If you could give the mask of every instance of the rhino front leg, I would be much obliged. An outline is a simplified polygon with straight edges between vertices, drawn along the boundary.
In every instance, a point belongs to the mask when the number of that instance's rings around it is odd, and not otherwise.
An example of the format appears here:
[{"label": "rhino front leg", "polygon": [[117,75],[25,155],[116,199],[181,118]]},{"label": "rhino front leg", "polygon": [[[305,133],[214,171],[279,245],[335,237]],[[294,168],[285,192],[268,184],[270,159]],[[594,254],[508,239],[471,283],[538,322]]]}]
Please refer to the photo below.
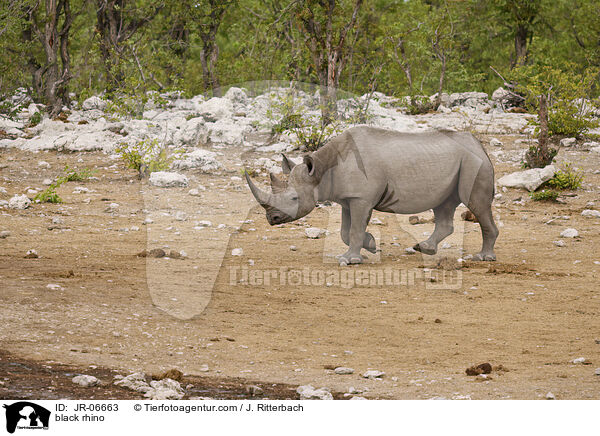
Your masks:
[{"label": "rhino front leg", "polygon": [[[360,251],[365,243],[368,239],[366,231],[367,225],[373,209],[364,202],[360,200],[352,200],[349,204],[349,210],[350,220],[348,237],[349,247],[348,251],[342,255],[338,257],[340,265],[344,265],[362,263],[363,259]],[[342,229],[345,227],[342,224]],[[341,217],[344,219],[344,215]],[[374,246],[374,238],[373,243]]]},{"label": "rhino front leg", "polygon": [[452,195],[438,207],[434,208],[435,226],[434,232],[432,234],[428,239],[417,244],[413,248],[417,251],[419,251],[425,254],[432,255],[436,254],[438,245],[445,238],[453,233],[453,218],[456,208],[460,202],[460,201],[457,195]]},{"label": "rhino front leg", "polygon": [[[346,245],[350,245],[350,238],[351,216],[350,207],[342,207],[342,217],[341,236],[342,240]],[[370,232],[365,232],[365,235],[363,243],[363,248],[367,250],[372,253],[376,253],[376,244],[375,239]],[[367,217],[367,224],[370,220],[372,210]]]}]

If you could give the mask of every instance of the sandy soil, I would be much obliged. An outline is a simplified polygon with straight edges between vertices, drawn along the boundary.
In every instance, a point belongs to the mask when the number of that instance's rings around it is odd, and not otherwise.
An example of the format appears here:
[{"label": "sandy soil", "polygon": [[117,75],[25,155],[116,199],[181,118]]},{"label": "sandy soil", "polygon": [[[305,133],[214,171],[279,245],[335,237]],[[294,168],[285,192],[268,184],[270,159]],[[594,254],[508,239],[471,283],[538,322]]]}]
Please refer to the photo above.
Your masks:
[{"label": "sandy soil", "polygon": [[[558,162],[569,161],[586,170],[584,189],[563,197],[564,203],[532,203],[526,193],[509,189],[495,205],[495,216],[503,223],[496,247],[498,263],[465,263],[463,269],[453,271],[458,248],[463,245],[467,253],[478,252],[481,240],[478,224],[455,218],[457,233],[435,257],[406,254],[404,250],[433,229],[433,224],[408,225],[406,218],[376,212],[383,225],[371,225],[382,250],[364,265],[340,269],[332,256],[341,253],[338,207],[320,207],[302,221],[271,228],[239,176],[241,162],[259,156],[233,149],[220,149],[226,169],[219,175],[190,174],[189,188],[154,189],[142,183],[118,161],[100,153],[68,154],[3,151],[0,157],[0,185],[7,189],[4,200],[61,173],[63,166],[95,169],[94,180],[67,183],[59,189],[63,204],[37,204],[24,211],[3,209],[0,213],[0,230],[10,230],[11,236],[0,240],[0,347],[2,364],[68,365],[63,374],[104,372],[99,375],[110,382],[110,373],[140,371],[151,374],[177,367],[200,385],[214,386],[234,380],[240,393],[244,384],[280,384],[287,388],[272,397],[283,398],[297,385],[325,386],[341,394],[351,386],[368,398],[427,399],[435,397],[485,399],[538,399],[551,392],[559,399],[600,399],[600,377],[593,374],[600,365],[600,328],[599,265],[600,219],[580,216],[589,201],[599,202],[599,156],[580,150],[561,150]],[[25,375],[0,371],[0,396],[18,398]],[[61,397],[122,398],[117,391],[87,393],[64,382]],[[186,259],[137,257],[143,249],[185,250]],[[466,376],[465,368],[487,361],[496,368],[487,378]],[[576,227],[581,238],[565,240],[565,248],[552,244],[566,227]],[[303,232],[309,225],[330,230],[328,237],[308,240]],[[360,376],[370,368],[386,372],[382,380],[372,380]],[[404,282],[393,284],[380,277],[388,271],[398,271]],[[498,177],[517,168],[493,159]],[[50,383],[39,370],[29,377],[33,386]],[[508,137],[500,137],[509,153],[523,147]],[[336,375],[331,369],[340,366],[355,368],[354,375]],[[208,188],[195,198],[186,192],[200,184]],[[40,258],[24,259],[28,249],[35,249]],[[584,356],[587,364],[572,364],[572,360]],[[40,159],[51,164],[49,169],[37,167]],[[243,249],[242,256],[231,256],[234,247]],[[74,193],[76,186],[86,187],[90,192]],[[210,220],[212,225],[203,229],[200,220]],[[48,289],[47,284],[60,284],[60,289]]]}]

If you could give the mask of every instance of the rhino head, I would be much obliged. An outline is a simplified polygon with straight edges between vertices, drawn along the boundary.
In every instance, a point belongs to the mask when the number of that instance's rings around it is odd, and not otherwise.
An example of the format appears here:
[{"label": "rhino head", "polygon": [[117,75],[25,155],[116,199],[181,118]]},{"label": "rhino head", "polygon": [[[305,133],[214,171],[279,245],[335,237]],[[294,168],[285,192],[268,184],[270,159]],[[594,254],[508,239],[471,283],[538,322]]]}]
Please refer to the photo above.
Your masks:
[{"label": "rhino head", "polygon": [[305,156],[302,164],[296,164],[283,155],[282,165],[283,173],[289,175],[287,182],[280,179],[271,172],[270,176],[272,192],[267,192],[259,189],[253,182],[246,171],[245,176],[252,193],[258,202],[266,211],[266,218],[270,225],[275,225],[290,222],[303,217],[312,211],[316,205],[316,189],[320,181],[314,158],[309,155]]}]

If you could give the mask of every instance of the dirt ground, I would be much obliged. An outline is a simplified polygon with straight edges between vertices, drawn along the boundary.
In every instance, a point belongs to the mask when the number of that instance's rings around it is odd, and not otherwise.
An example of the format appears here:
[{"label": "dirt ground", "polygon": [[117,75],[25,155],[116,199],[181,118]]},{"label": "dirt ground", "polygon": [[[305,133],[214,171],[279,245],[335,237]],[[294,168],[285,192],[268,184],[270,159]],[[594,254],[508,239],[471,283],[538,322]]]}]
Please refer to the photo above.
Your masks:
[{"label": "dirt ground", "polygon": [[[465,262],[461,270],[453,270],[463,244],[467,254],[479,251],[481,236],[478,224],[460,220],[460,208],[455,217],[456,235],[448,239],[451,245],[433,257],[404,252],[434,227],[431,223],[409,226],[406,218],[375,212],[382,224],[370,226],[382,251],[360,266],[338,268],[332,256],[342,252],[339,237],[339,207],[321,207],[299,222],[270,228],[240,176],[241,163],[261,156],[231,148],[218,150],[225,169],[217,176],[190,172],[188,188],[150,188],[119,162],[102,153],[62,154],[52,152],[35,154],[5,149],[0,155],[0,184],[9,192],[0,196],[5,200],[30,188],[42,188],[42,180],[60,175],[64,166],[95,169],[94,179],[68,183],[59,188],[63,204],[34,204],[26,210],[0,209],[0,230],[10,230],[10,236],[0,240],[0,396],[4,398],[130,398],[133,394],[110,386],[112,374],[140,371],[152,374],[173,368],[180,369],[202,395],[218,398],[243,398],[246,384],[282,386],[264,394],[272,398],[296,398],[295,385],[327,386],[340,398],[352,387],[368,399],[542,399],[550,391],[559,399],[600,399],[600,377],[593,374],[600,365],[600,253],[600,219],[580,216],[591,200],[600,208],[600,156],[583,150],[561,149],[557,162],[571,162],[585,170],[584,188],[561,197],[562,203],[531,202],[526,192],[510,189],[495,202],[494,216],[501,222],[495,263]],[[69,377],[76,373],[96,374],[106,385],[86,389],[70,384]],[[138,257],[142,250],[157,248],[187,252],[184,259]],[[465,368],[488,361],[495,368],[487,378],[465,375]],[[310,226],[328,229],[331,233],[323,239],[309,240],[303,231]],[[564,239],[565,247],[553,245],[566,227],[577,228],[580,238]],[[519,168],[493,158],[497,178]],[[514,144],[518,136],[500,136],[507,154],[525,146]],[[372,368],[386,373],[381,380],[366,379],[360,375]],[[399,271],[400,284],[380,279],[388,271]],[[336,375],[332,369],[340,366],[354,368],[354,375]],[[197,197],[187,193],[200,184],[207,188]],[[36,249],[39,258],[24,258],[29,249]],[[242,256],[231,256],[235,247],[244,250]],[[39,160],[49,162],[50,168],[38,167]],[[571,362],[580,357],[587,359],[584,364]],[[76,193],[78,185],[89,191]]]}]

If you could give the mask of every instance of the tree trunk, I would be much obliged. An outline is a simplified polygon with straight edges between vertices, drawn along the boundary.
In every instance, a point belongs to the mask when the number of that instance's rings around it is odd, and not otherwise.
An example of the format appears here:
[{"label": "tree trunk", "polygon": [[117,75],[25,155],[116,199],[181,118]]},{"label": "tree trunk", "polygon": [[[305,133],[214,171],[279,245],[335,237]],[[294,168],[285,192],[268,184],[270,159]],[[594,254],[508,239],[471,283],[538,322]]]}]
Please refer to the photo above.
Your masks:
[{"label": "tree trunk", "polygon": [[[42,30],[42,25],[38,23],[36,15],[39,8],[32,9],[30,15],[32,27],[44,50],[46,64],[36,70],[34,74],[34,85],[39,87],[51,117],[59,114],[63,107],[67,103],[66,90],[67,83],[71,79],[70,66],[70,60],[68,50],[68,41],[72,18],[70,8],[70,0],[45,0],[45,22]],[[59,31],[59,22],[62,15],[62,24]]]},{"label": "tree trunk", "polygon": [[516,32],[515,37],[515,55],[516,57],[512,67],[525,65],[527,58],[527,46],[529,35],[528,28],[524,25],[519,25]]}]

